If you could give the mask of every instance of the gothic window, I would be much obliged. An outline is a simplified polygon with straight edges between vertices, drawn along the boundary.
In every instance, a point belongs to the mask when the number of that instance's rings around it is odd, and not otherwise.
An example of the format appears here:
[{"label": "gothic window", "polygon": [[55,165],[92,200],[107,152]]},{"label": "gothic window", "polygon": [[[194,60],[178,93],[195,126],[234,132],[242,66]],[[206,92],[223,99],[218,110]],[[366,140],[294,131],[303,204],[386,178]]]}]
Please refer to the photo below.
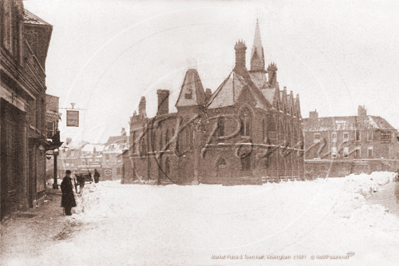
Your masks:
[{"label": "gothic window", "polygon": [[167,129],[165,135],[165,146],[169,143],[170,139],[169,133],[169,129]]},{"label": "gothic window", "polygon": [[[223,137],[225,134],[225,117],[219,117],[218,120],[218,133],[219,137]],[[219,139],[219,143],[223,143],[224,141],[225,140]]]},{"label": "gothic window", "polygon": [[185,99],[192,99],[192,95],[193,93],[191,88],[188,88],[186,91],[185,95]]},{"label": "gothic window", "polygon": [[262,123],[262,142],[265,141],[265,136],[266,138],[265,133],[266,129],[265,128],[265,121],[263,118]]},{"label": "gothic window", "polygon": [[160,129],[159,136],[159,146],[160,152],[163,148],[163,146],[161,145],[163,145],[162,141],[163,139],[162,132]]},{"label": "gothic window", "polygon": [[220,158],[217,165],[218,168],[226,168],[227,164],[225,159],[224,158]]},{"label": "gothic window", "polygon": [[169,176],[170,172],[170,161],[168,156],[165,161],[165,171],[164,171],[166,176]]},{"label": "gothic window", "polygon": [[241,112],[240,118],[241,120],[241,131],[240,129],[241,136],[245,136],[249,137],[250,135],[250,126],[251,122],[250,111],[249,109],[245,107]]},{"label": "gothic window", "polygon": [[132,134],[132,148],[133,152],[131,153],[135,154],[136,152],[136,134],[135,130]]}]

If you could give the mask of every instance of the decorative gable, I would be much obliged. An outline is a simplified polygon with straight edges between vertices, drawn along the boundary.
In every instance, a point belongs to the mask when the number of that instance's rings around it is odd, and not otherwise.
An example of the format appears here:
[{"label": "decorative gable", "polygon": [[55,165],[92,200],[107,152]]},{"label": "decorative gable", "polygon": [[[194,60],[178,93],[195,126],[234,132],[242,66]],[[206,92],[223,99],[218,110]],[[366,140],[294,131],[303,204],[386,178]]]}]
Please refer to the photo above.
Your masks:
[{"label": "decorative gable", "polygon": [[189,69],[186,73],[181,89],[180,94],[176,103],[176,107],[192,106],[196,106],[205,104],[205,93],[197,70],[193,69]]}]

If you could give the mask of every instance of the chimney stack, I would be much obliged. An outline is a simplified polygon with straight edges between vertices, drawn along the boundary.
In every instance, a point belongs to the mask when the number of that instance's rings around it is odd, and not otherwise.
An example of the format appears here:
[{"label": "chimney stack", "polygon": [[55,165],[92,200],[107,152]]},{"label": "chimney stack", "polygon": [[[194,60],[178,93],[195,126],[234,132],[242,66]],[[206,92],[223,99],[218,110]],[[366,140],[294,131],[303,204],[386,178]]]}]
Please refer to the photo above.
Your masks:
[{"label": "chimney stack", "polygon": [[236,44],[234,48],[236,52],[236,63],[235,67],[238,68],[245,68],[246,62],[246,50],[247,48],[245,44],[242,40],[239,40]]},{"label": "chimney stack", "polygon": [[311,118],[315,119],[318,118],[318,114],[317,110],[313,111],[310,111],[309,114],[309,118],[313,119]]},{"label": "chimney stack", "polygon": [[212,95],[212,91],[208,88],[207,87],[205,94],[205,100],[206,102],[210,99]]},{"label": "chimney stack", "polygon": [[367,116],[367,111],[364,105],[363,106],[359,105],[358,108],[358,116]]},{"label": "chimney stack", "polygon": [[158,108],[157,115],[169,114],[169,97],[170,91],[168,90],[157,90],[158,100]]},{"label": "chimney stack", "polygon": [[142,116],[146,117],[146,100],[144,96],[142,96],[139,104],[139,115],[144,115]]}]

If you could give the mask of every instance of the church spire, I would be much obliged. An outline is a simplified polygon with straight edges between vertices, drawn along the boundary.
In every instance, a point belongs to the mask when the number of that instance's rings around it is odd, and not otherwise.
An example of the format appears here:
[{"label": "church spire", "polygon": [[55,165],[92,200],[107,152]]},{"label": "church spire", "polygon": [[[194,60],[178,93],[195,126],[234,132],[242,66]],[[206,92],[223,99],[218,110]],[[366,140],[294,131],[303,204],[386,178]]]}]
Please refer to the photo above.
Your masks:
[{"label": "church spire", "polygon": [[256,25],[254,39],[254,41],[251,54],[251,71],[259,71],[264,72],[265,70],[265,66],[264,53],[261,38],[259,24],[258,20],[257,19]]}]

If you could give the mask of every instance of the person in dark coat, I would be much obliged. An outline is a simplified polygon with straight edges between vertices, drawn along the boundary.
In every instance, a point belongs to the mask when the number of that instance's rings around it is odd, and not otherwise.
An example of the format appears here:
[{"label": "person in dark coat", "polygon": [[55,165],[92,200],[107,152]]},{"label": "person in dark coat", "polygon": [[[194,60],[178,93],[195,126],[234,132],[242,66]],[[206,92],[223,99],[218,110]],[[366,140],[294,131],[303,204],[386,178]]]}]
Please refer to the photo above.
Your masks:
[{"label": "person in dark coat", "polygon": [[93,170],[95,171],[94,176],[95,183],[98,183],[99,182],[100,174],[97,170],[98,169]]},{"label": "person in dark coat", "polygon": [[71,215],[71,211],[72,207],[76,207],[76,202],[74,197],[73,188],[71,177],[71,171],[67,169],[66,174],[61,184],[62,196],[61,208],[62,207],[66,208],[65,209],[65,214],[67,215]]}]

